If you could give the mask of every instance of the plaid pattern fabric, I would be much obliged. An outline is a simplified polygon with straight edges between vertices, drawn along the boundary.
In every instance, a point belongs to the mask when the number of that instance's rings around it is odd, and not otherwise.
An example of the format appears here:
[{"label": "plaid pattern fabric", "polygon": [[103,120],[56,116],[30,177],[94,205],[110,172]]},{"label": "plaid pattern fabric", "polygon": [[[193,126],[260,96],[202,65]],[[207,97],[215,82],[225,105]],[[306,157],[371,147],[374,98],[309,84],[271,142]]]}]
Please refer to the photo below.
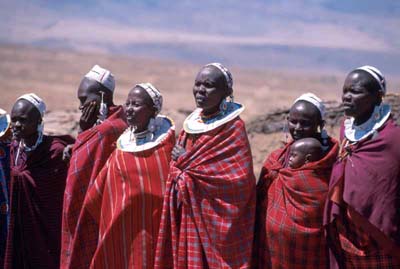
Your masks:
[{"label": "plaid pattern fabric", "polygon": [[353,269],[389,269],[400,268],[400,262],[393,257],[387,254],[380,248],[376,241],[348,218],[343,216],[335,219],[328,227],[328,239],[329,245],[336,259],[338,268]]},{"label": "plaid pattern fabric", "polygon": [[[97,242],[98,231],[95,224],[90,216],[81,213],[82,205],[87,191],[115,148],[115,142],[123,131],[128,127],[124,120],[124,115],[122,106],[110,107],[110,115],[103,123],[83,132],[79,134],[73,149],[64,197],[62,230],[61,268],[88,268],[96,246]],[[76,241],[75,238],[81,238]]]},{"label": "plaid pattern fabric", "polygon": [[[252,157],[244,123],[239,117],[216,129],[200,135],[190,150],[171,163],[170,174],[168,179],[157,246],[155,268],[250,268],[254,224],[255,202],[255,179],[253,174]],[[183,130],[178,138],[178,143],[182,144],[188,136]]]},{"label": "plaid pattern fabric", "polygon": [[10,179],[10,161],[9,144],[7,143],[0,142],[0,269],[3,263],[5,247],[7,236],[8,223],[9,215],[9,200],[8,187]]},{"label": "plaid pattern fabric", "polygon": [[137,268],[153,268],[156,245],[160,222],[166,181],[167,180],[172,148],[175,144],[175,130],[170,129],[167,137],[157,147],[141,152],[134,153],[115,150],[95,180],[94,185],[87,194],[84,204],[84,209],[92,216],[99,228],[99,240],[90,268],[116,268],[120,269]]},{"label": "plaid pattern fabric", "polygon": [[291,144],[286,145],[283,149],[276,150],[268,157],[264,164],[259,184],[257,188],[257,210],[254,255],[254,267],[261,268],[308,268],[328,268],[328,255],[323,226],[323,217],[324,205],[327,195],[329,180],[332,166],[336,158],[338,150],[338,145],[337,141],[332,141],[333,146],[322,160],[304,165],[297,169],[285,168],[283,165],[286,155],[289,151]]},{"label": "plaid pattern fabric", "polygon": [[15,268],[59,268],[60,248],[61,218],[62,213],[63,197],[68,168],[68,164],[62,160],[63,151],[66,145],[75,141],[69,136],[58,137],[43,136],[43,141],[37,148],[28,155],[22,150],[17,163],[15,163],[16,152],[18,145],[17,141],[11,145],[11,171],[10,194],[10,220],[7,241],[4,268],[8,269]]}]

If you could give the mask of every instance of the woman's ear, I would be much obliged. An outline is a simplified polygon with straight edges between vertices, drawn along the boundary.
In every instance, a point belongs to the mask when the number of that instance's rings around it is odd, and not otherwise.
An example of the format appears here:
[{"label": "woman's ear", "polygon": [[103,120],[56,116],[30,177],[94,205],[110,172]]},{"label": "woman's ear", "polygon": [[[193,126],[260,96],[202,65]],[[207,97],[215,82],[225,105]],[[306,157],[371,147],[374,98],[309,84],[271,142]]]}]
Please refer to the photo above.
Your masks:
[{"label": "woman's ear", "polygon": [[384,94],[382,90],[379,90],[377,94],[377,105],[380,105],[382,102]]},{"label": "woman's ear", "polygon": [[233,95],[233,90],[234,89],[227,87],[227,93],[226,97],[228,97]]},{"label": "woman's ear", "polygon": [[318,131],[322,132],[322,130],[323,130],[325,125],[325,121],[323,120],[322,119],[319,125],[320,130]]}]

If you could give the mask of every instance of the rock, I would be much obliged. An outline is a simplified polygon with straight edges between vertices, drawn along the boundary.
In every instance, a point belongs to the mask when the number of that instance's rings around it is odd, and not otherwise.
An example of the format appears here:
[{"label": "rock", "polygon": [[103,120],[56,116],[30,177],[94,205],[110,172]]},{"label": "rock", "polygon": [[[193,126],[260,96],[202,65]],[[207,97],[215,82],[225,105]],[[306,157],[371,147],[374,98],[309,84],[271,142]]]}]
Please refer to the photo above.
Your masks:
[{"label": "rock", "polygon": [[[289,111],[289,108],[274,111],[265,115],[259,116],[250,121],[247,125],[248,133],[260,133],[269,134],[273,133],[280,132],[284,129]],[[326,107],[325,125],[329,128],[335,128],[339,127],[344,115],[343,110],[341,107],[340,103],[333,101],[329,101],[325,103]],[[383,102],[391,105],[392,109],[392,113],[393,117],[400,126],[400,94],[389,94],[385,97]]]}]

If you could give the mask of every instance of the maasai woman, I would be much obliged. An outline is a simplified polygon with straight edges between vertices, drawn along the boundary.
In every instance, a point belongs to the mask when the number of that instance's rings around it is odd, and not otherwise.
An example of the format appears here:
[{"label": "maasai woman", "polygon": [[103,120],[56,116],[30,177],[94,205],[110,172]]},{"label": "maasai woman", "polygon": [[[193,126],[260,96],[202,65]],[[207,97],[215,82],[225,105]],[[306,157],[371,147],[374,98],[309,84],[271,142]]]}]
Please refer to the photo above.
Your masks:
[{"label": "maasai woman", "polygon": [[252,157],[244,122],[238,117],[244,109],[243,105],[233,102],[233,82],[231,74],[225,67],[218,63],[205,65],[196,76],[193,92],[198,108],[184,120],[184,129],[181,133],[172,155],[173,161],[170,168],[157,247],[156,262],[156,268],[250,268],[253,233],[255,202],[255,179],[253,174]]},{"label": "maasai woman", "polygon": [[59,137],[43,135],[43,118],[46,106],[44,102],[36,95],[31,93],[18,98],[11,111],[11,124],[14,140],[11,146],[11,171],[10,194],[10,224],[8,233],[4,268],[10,269],[15,268],[59,268],[62,207],[68,164],[62,160],[63,151],[66,145],[74,142],[72,138],[68,136]]},{"label": "maasai woman", "polygon": [[73,148],[65,191],[63,208],[61,265],[61,269],[87,269],[96,248],[98,239],[97,224],[93,223],[89,215],[85,215],[82,211],[82,207],[87,191],[100,171],[115,148],[115,142],[127,126],[124,117],[123,107],[113,103],[113,96],[115,88],[115,80],[113,75],[110,71],[99,66],[95,65],[83,78],[78,89],[77,94],[80,104],[81,116],[79,122],[80,130]]},{"label": "maasai woman", "polygon": [[342,100],[346,119],[341,129],[341,149],[339,155],[339,160],[335,163],[329,189],[329,199],[326,209],[326,221],[328,225],[329,245],[332,251],[331,268],[400,268],[400,145],[399,141],[400,131],[392,119],[390,106],[382,103],[382,98],[386,92],[386,82],[384,77],[378,69],[370,66],[364,66],[351,71],[344,82]]},{"label": "maasai woman", "polygon": [[149,83],[143,83],[135,86],[130,92],[125,104],[126,116],[129,127],[119,138],[117,142],[117,147],[94,182],[94,186],[88,193],[84,203],[83,210],[87,210],[97,224],[99,230],[97,247],[91,262],[90,268],[153,268],[156,245],[162,209],[163,199],[168,172],[172,149],[175,143],[175,134],[173,122],[165,116],[158,115],[162,107],[162,97],[159,91]]},{"label": "maasai woman", "polygon": [[[319,268],[327,268],[328,262],[328,255],[323,226],[323,211],[328,189],[329,180],[332,166],[337,156],[338,146],[337,142],[327,136],[326,132],[323,128],[324,123],[323,119],[325,108],[321,100],[313,94],[307,93],[295,100],[288,117],[288,125],[292,141],[269,155],[264,164],[257,187],[257,206],[254,261],[254,267],[263,268]],[[324,157],[317,161],[308,163],[294,170],[288,166],[290,148],[293,142],[308,137],[317,138],[324,147]]]},{"label": "maasai woman", "polygon": [[9,193],[10,171],[10,151],[11,133],[10,122],[11,124],[10,116],[7,112],[0,108],[0,268],[2,268],[7,237],[7,233],[9,220]]}]

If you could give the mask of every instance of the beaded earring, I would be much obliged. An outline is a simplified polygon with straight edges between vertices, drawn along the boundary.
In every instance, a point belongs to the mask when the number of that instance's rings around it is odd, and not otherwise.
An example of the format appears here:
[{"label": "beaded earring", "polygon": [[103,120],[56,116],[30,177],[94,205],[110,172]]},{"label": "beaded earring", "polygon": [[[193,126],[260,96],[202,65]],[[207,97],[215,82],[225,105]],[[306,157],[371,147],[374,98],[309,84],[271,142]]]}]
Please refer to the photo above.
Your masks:
[{"label": "beaded earring", "polygon": [[99,124],[101,123],[107,118],[108,112],[107,104],[104,101],[104,93],[105,92],[101,91],[101,101],[100,105],[98,118],[97,123]]}]

